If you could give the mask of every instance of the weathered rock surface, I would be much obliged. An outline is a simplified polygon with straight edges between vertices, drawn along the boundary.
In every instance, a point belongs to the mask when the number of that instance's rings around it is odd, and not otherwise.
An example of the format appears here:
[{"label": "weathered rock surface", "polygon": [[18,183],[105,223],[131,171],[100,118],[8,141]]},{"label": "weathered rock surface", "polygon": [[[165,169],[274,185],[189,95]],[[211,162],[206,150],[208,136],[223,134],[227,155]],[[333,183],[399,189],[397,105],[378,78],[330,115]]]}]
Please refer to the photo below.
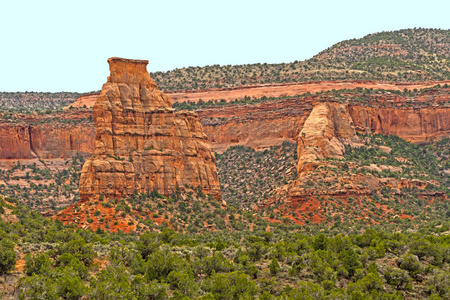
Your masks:
[{"label": "weathered rock surface", "polygon": [[312,102],[295,98],[279,101],[273,101],[251,105],[230,105],[223,107],[206,108],[197,111],[207,134],[213,150],[217,152],[222,152],[231,146],[242,145],[256,149],[264,149],[272,146],[279,145],[285,140],[295,141],[304,123],[311,111],[312,107]]},{"label": "weathered rock surface", "polygon": [[450,135],[450,107],[437,106],[413,108],[366,107],[358,105],[349,105],[348,111],[358,131],[366,133],[372,133],[391,134],[396,135],[410,142],[423,142]]},{"label": "weathered rock surface", "polygon": [[31,149],[30,137],[30,133],[29,126],[23,126],[19,124],[0,124],[0,157],[3,159],[14,159],[18,158],[25,159],[31,159],[35,156]]},{"label": "weathered rock surface", "polygon": [[95,135],[94,127],[89,122],[89,118],[92,118],[92,113],[88,111],[82,112],[68,112],[55,115],[38,116],[36,115],[29,116],[19,115],[15,118],[20,121],[16,123],[6,122],[0,122],[0,159],[32,159],[37,158],[41,159],[64,158],[68,158],[76,154],[87,156],[91,156],[94,148],[93,136]]},{"label": "weathered rock surface", "polygon": [[171,99],[158,89],[146,69],[147,61],[111,58],[108,61],[111,73],[94,106],[94,120],[96,129],[95,148],[94,156],[87,161],[83,167],[80,180],[80,196],[82,201],[101,194],[111,198],[121,198],[136,192],[151,192],[155,190],[164,195],[170,195],[178,188],[188,186],[201,187],[204,192],[220,200],[220,188],[215,163],[215,158],[208,143],[207,137],[196,113],[182,111],[176,113],[171,107]]},{"label": "weathered rock surface", "polygon": [[[319,96],[309,96],[245,105],[231,105],[207,108],[196,110],[198,114],[213,150],[219,153],[234,145],[243,145],[261,149],[280,144],[287,139],[296,141],[305,121],[311,112],[313,102],[322,101]],[[372,133],[395,134],[411,142],[425,142],[431,139],[437,139],[450,134],[450,89],[441,88],[427,90],[420,96],[411,99],[395,94],[382,94],[369,100],[369,103],[348,103],[348,110],[357,132],[364,133]],[[31,159],[37,157],[43,159],[54,157],[69,157],[75,153],[86,155],[94,153],[95,132],[93,123],[84,122],[83,124],[61,123],[61,120],[75,121],[92,117],[92,111],[84,110],[75,111],[69,110],[63,113],[40,116],[19,116],[20,123],[8,123],[0,121],[0,159]],[[98,94],[90,94],[79,98],[91,101],[98,98]],[[325,82],[324,86],[338,87]],[[54,135],[58,138],[53,138],[47,135]],[[268,90],[268,97],[273,96]],[[414,85],[404,87],[411,89]]]},{"label": "weathered rock surface", "polygon": [[315,104],[298,137],[298,174],[301,175],[308,172],[316,166],[316,161],[327,157],[338,158],[342,158],[345,151],[344,142],[350,143],[357,140],[356,131],[353,125],[352,119],[348,113],[347,105],[342,103],[332,102],[320,102]]},{"label": "weathered rock surface", "polygon": [[50,159],[57,158],[65,158],[70,157],[75,154],[80,154],[90,156],[91,150],[93,146],[93,140],[88,137],[94,136],[94,128],[86,126],[82,124],[72,125],[59,124],[58,126],[54,126],[54,124],[43,124],[42,126],[30,127],[30,138],[33,152],[40,158]]}]

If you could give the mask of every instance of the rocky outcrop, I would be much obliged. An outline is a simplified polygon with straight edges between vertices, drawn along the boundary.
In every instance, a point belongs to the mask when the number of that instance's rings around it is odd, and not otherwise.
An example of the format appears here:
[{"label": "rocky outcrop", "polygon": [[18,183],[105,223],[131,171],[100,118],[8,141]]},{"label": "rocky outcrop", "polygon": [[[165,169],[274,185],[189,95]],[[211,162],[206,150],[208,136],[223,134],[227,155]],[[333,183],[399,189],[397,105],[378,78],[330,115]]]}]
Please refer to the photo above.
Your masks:
[{"label": "rocky outcrop", "polygon": [[111,73],[94,105],[94,119],[96,131],[94,156],[87,161],[83,167],[80,180],[80,195],[82,202],[99,195],[111,198],[121,198],[136,192],[151,192],[155,190],[164,195],[170,195],[178,188],[188,186],[199,187],[206,193],[220,200],[220,190],[215,163],[215,158],[208,143],[207,137],[196,113],[183,111],[175,112],[172,107],[170,98],[158,89],[146,69],[147,61],[111,58],[108,61]]},{"label": "rocky outcrop", "polygon": [[412,108],[368,107],[357,105],[349,105],[349,114],[359,132],[366,133],[372,133],[391,134],[396,135],[406,140],[414,143],[419,142],[425,142],[433,139],[437,139],[441,137],[450,135],[450,107],[435,106]]},{"label": "rocky outcrop", "polygon": [[68,158],[77,154],[85,156],[91,156],[94,148],[94,129],[89,120],[93,115],[87,111],[85,112],[72,112],[68,113],[52,114],[44,116],[31,116],[19,115],[15,117],[18,122],[0,122],[0,159],[32,159],[37,158],[41,159]]},{"label": "rocky outcrop", "polygon": [[323,159],[328,157],[337,158],[342,158],[345,151],[344,143],[349,143],[357,140],[356,132],[351,118],[348,112],[347,104],[335,102],[320,102],[315,104],[298,137],[298,174],[301,175],[312,170],[317,164],[317,160]]},{"label": "rocky outcrop", "polygon": [[36,157],[31,148],[30,137],[30,133],[29,126],[24,126],[20,124],[12,124],[7,123],[3,124],[0,124],[0,159],[15,159],[19,158],[24,159],[31,159]]},{"label": "rocky outcrop", "polygon": [[222,152],[231,146],[242,145],[256,149],[265,149],[271,146],[279,145],[285,140],[295,141],[304,123],[311,111],[312,105],[310,100],[300,100],[296,98],[277,101],[272,101],[250,105],[229,105],[222,107],[206,108],[197,111],[207,134],[213,150],[217,152]]},{"label": "rocky outcrop", "polygon": [[[422,142],[450,135],[450,109],[447,105],[448,101],[448,90],[443,94],[442,90],[431,93],[426,93],[416,99],[414,108],[404,98],[393,95],[387,95],[387,99],[373,101],[371,108],[360,104],[330,101],[326,99],[314,103],[314,107],[306,120],[298,138],[298,179],[278,190],[274,199],[268,199],[268,204],[277,198],[282,199],[285,204],[292,207],[297,207],[311,197],[319,195],[326,198],[335,197],[367,197],[379,191],[384,187],[391,189],[396,193],[401,193],[400,189],[406,187],[412,187],[424,189],[429,183],[415,180],[376,177],[369,173],[348,172],[348,170],[364,169],[380,173],[384,170],[396,173],[402,173],[402,167],[377,165],[361,166],[341,160],[327,160],[326,158],[344,159],[346,143],[358,148],[360,144],[357,132],[369,134],[375,133],[394,134],[412,142]],[[392,149],[382,146],[380,150],[388,154]],[[435,99],[429,95],[436,95]]]}]

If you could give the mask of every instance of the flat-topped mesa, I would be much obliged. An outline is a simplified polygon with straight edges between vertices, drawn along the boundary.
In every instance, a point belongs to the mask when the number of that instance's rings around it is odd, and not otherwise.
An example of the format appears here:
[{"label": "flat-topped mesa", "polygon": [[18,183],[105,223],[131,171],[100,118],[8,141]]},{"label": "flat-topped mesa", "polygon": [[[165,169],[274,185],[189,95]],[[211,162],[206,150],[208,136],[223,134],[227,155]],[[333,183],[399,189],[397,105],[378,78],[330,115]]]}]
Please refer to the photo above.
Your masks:
[{"label": "flat-topped mesa", "polygon": [[[151,78],[146,69],[148,62],[147,60],[136,60],[113,57],[108,59],[110,70],[110,76],[108,76],[107,82],[103,85],[102,90],[94,105],[94,112],[104,110],[100,108],[95,109],[95,105],[111,104],[115,106],[113,110],[126,110],[130,109],[141,110],[152,110],[156,108],[172,108],[172,103],[170,98],[159,90],[156,84]],[[106,110],[111,110],[108,106]]]},{"label": "flat-topped mesa", "polygon": [[110,75],[107,81],[109,83],[115,83],[136,84],[143,85],[149,88],[157,88],[155,83],[151,78],[146,68],[148,64],[148,60],[143,60],[127,59],[115,57],[107,59],[110,67]]},{"label": "flat-topped mesa", "polygon": [[186,186],[199,187],[206,193],[220,200],[220,190],[214,156],[197,114],[183,111],[176,112],[171,108],[171,99],[159,90],[146,69],[147,61],[116,58],[110,58],[108,61],[111,73],[93,107],[96,135],[94,156],[87,161],[83,167],[80,180],[80,195],[82,202],[92,197],[102,195],[111,198],[122,198],[137,192],[151,192],[155,190],[168,197],[178,189]]}]

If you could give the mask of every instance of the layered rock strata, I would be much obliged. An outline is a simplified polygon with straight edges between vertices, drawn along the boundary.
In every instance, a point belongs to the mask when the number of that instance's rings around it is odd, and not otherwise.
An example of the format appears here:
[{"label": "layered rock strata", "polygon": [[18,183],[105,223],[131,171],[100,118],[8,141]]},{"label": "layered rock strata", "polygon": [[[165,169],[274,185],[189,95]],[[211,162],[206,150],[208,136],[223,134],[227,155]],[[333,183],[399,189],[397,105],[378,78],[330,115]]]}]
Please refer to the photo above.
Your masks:
[{"label": "layered rock strata", "polygon": [[51,114],[43,116],[33,115],[19,115],[15,116],[16,122],[4,122],[0,121],[0,159],[51,159],[68,158],[74,155],[80,155],[88,157],[92,155],[94,147],[93,137],[95,136],[95,131],[90,122],[92,118],[92,112],[85,111],[83,112],[68,112],[56,114]]},{"label": "layered rock strata", "polygon": [[[244,97],[259,98],[264,96],[269,97],[277,97],[294,96],[309,93],[314,93],[334,90],[363,88],[368,89],[381,89],[399,91],[429,88],[438,84],[442,85],[446,84],[450,84],[450,80],[442,81],[438,81],[401,83],[380,81],[358,80],[339,80],[335,81],[311,81],[295,83],[271,84],[215,89],[188,91],[167,91],[166,94],[169,95],[174,103],[189,102],[197,102],[201,99],[205,101],[223,99],[228,102],[238,99],[244,99]],[[99,93],[89,93],[81,96],[78,100],[66,107],[66,109],[73,107],[92,107]]]},{"label": "layered rock strata", "polygon": [[348,112],[357,130],[362,133],[376,133],[396,135],[410,142],[417,143],[429,141],[433,139],[438,139],[446,136],[450,136],[450,107],[438,106],[415,108],[410,107],[402,108],[376,107],[366,107],[358,105],[349,105]]},{"label": "layered rock strata", "polygon": [[300,101],[296,98],[279,101],[273,101],[251,105],[230,105],[222,107],[208,108],[202,109],[197,111],[207,134],[213,150],[220,153],[232,146],[238,145],[242,145],[256,149],[265,149],[275,145],[279,145],[285,140],[295,141],[304,123],[311,111],[312,107],[311,101]]},{"label": "layered rock strata", "polygon": [[87,161],[83,167],[80,180],[80,197],[83,202],[91,197],[101,195],[111,198],[121,198],[136,192],[149,192],[156,191],[164,195],[169,195],[186,186],[199,187],[206,193],[220,200],[220,189],[214,157],[197,114],[184,111],[174,112],[170,98],[158,89],[146,69],[148,61],[117,58],[110,58],[108,61],[111,73],[94,105],[94,119],[96,132],[94,156]]},{"label": "layered rock strata", "polygon": [[[246,105],[230,105],[200,109],[196,111],[202,124],[213,151],[221,152],[234,145],[243,145],[257,149],[261,149],[280,144],[286,140],[296,141],[305,121],[312,111],[312,103],[319,101],[316,96],[304,98],[296,98]],[[0,122],[0,159],[32,159],[36,157],[40,159],[65,158],[78,154],[89,157],[94,153],[95,130],[93,122],[87,122],[92,116],[92,111],[85,110],[79,111],[69,110],[65,112],[33,117],[18,116],[20,123]],[[353,103],[348,103],[348,111],[357,132],[366,133],[394,134],[410,142],[419,143],[450,136],[450,98],[448,90],[430,90],[426,95],[412,99],[416,107],[396,107],[406,102],[403,97],[393,95],[382,99],[373,98],[370,102],[370,106]],[[425,102],[434,104],[426,107]]]}]

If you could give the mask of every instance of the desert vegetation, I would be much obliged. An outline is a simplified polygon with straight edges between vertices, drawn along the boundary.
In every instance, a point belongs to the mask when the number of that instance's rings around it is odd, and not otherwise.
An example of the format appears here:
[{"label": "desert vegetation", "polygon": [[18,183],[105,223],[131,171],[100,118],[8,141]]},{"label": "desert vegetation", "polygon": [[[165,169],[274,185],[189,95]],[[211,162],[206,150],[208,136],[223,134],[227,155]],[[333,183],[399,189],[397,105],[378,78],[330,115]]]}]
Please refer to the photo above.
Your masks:
[{"label": "desert vegetation", "polygon": [[267,198],[272,195],[276,188],[280,187],[297,178],[296,165],[297,157],[296,150],[297,146],[296,143],[286,141],[282,145],[271,147],[262,151],[256,151],[252,148],[241,146],[235,146],[231,147],[221,154],[216,154],[217,163],[219,178],[221,185],[222,198],[230,205],[240,208],[249,208],[253,205]]},{"label": "desert vegetation", "polygon": [[[196,102],[189,101],[177,102],[172,105],[177,110],[193,110],[232,105],[253,105],[264,102],[275,101],[295,100],[300,101],[336,101],[362,105],[366,107],[394,107],[398,108],[417,107],[425,107],[435,105],[446,105],[446,101],[437,101],[433,99],[425,99],[426,94],[432,92],[444,95],[448,95],[450,91],[448,84],[439,85],[428,88],[409,90],[406,89],[402,91],[396,90],[375,89],[371,88],[341,89],[327,91],[317,92],[313,94],[308,92],[304,94],[294,96],[274,97],[269,97],[263,96],[259,98],[251,98],[246,96],[242,99],[236,99],[232,101],[218,100],[219,99],[204,101],[201,99]],[[399,100],[394,103],[394,99]],[[386,101],[387,98],[391,101]]]},{"label": "desert vegetation", "polygon": [[58,165],[52,166],[50,161],[40,160],[36,159],[34,162],[24,163],[19,160],[13,164],[12,168],[8,169],[0,169],[0,187],[4,196],[13,197],[37,211],[56,211],[70,204],[79,200],[78,185],[81,168],[85,160],[82,156],[77,155],[72,158],[58,161]]},{"label": "desert vegetation", "polygon": [[[379,227],[364,226],[344,227],[337,230],[319,226],[299,226],[255,220],[253,230],[242,229],[238,231],[218,230],[199,233],[177,232],[165,225],[142,234],[106,233],[101,230],[93,231],[64,226],[61,222],[45,219],[11,198],[1,198],[0,205],[2,218],[15,221],[0,221],[2,289],[3,296],[24,299],[34,299],[45,294],[47,299],[80,299],[84,297],[90,299],[156,299],[183,298],[234,299],[241,298],[258,299],[333,299],[340,298],[363,299],[401,299],[405,298],[424,299],[448,299],[450,284],[448,277],[450,258],[448,233],[450,222],[442,220],[424,223],[415,229],[407,229],[409,224],[386,224]],[[243,214],[245,219],[258,217]],[[226,208],[227,214],[236,209]]]},{"label": "desert vegetation", "polygon": [[224,66],[216,65],[201,67],[188,67],[165,72],[152,72],[151,76],[162,90],[194,90],[214,88],[224,88],[260,84],[271,84],[323,80],[341,80],[345,79],[360,80],[383,80],[403,82],[410,81],[442,80],[450,78],[449,59],[450,35],[449,30],[422,29],[418,28],[371,34],[359,39],[354,39],[341,42],[321,52],[312,58],[304,61],[295,61],[291,63],[269,64],[228,65]]},{"label": "desert vegetation", "polygon": [[2,112],[29,114],[49,113],[61,111],[65,107],[77,100],[81,93],[63,92],[58,93],[42,92],[0,92],[0,106]]}]

